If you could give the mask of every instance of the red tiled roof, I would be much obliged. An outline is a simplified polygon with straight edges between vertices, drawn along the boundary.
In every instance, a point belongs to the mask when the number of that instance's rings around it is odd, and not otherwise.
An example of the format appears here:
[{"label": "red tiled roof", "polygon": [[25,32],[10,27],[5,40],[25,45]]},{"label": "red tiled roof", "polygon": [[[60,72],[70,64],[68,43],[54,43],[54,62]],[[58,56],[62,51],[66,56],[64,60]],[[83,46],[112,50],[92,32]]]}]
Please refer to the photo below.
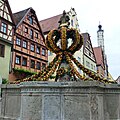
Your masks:
[{"label": "red tiled roof", "polygon": [[103,56],[102,49],[101,47],[95,47],[93,48],[96,59],[97,65],[100,65],[104,68]]},{"label": "red tiled roof", "polygon": [[43,20],[39,21],[39,23],[42,29],[43,33],[49,32],[49,31],[54,29],[58,29],[59,25],[59,23],[58,23],[60,19],[60,17],[63,15],[61,14],[56,16]]}]

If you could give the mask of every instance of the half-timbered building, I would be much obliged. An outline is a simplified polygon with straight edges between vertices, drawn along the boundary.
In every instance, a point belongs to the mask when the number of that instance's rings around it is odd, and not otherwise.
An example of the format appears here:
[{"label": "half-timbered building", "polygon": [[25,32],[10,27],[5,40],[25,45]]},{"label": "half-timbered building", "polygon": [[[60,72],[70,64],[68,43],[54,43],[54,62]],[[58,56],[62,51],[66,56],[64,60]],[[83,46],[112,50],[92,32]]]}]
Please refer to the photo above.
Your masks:
[{"label": "half-timbered building", "polygon": [[[19,79],[26,77],[25,71],[33,72],[37,73],[38,72],[47,65],[48,59],[47,49],[46,48],[44,42],[44,37],[42,33],[41,28],[38,21],[35,11],[31,8],[29,8],[24,10],[13,14],[15,20],[16,28],[13,41],[13,60],[12,65],[13,71],[10,75],[10,80],[14,80]],[[23,70],[24,71],[23,74],[21,74],[18,72]],[[18,73],[20,74],[16,74]]]},{"label": "half-timbered building", "polygon": [[94,72],[96,72],[96,60],[94,52],[91,41],[89,33],[84,33],[82,34],[84,39],[83,52],[83,62],[84,66]]},{"label": "half-timbered building", "polygon": [[9,73],[10,71],[11,73],[11,55],[12,41],[14,28],[15,26],[14,27],[14,22],[11,9],[9,4],[8,0],[0,0],[0,75],[4,81],[4,79],[8,79]]}]

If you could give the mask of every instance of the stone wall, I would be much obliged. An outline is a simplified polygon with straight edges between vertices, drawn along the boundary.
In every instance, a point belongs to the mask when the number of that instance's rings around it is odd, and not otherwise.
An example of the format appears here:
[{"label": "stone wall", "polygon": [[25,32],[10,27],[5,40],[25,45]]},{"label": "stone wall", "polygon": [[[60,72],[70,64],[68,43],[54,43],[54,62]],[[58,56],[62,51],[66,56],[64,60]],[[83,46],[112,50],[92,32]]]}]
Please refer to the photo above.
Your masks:
[{"label": "stone wall", "polygon": [[18,85],[2,85],[1,101],[1,113],[0,120],[18,120],[15,118],[19,118],[20,117],[21,101],[20,86]]},{"label": "stone wall", "polygon": [[90,81],[88,82],[81,81],[79,82],[26,82],[22,83],[19,85],[2,85],[2,99],[1,112],[1,116],[0,120],[119,120],[120,118],[120,88],[118,84],[111,84],[107,85],[97,82]]}]

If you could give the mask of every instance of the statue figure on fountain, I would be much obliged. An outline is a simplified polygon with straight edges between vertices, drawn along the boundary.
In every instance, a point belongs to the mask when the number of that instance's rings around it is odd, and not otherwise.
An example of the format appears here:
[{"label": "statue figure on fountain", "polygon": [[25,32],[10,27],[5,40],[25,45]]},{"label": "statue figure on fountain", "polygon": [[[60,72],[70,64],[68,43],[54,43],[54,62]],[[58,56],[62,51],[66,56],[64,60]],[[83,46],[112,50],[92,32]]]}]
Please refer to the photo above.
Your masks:
[{"label": "statue figure on fountain", "polygon": [[65,10],[64,9],[63,14],[60,19],[58,23],[60,23],[59,26],[59,28],[63,26],[66,27],[68,27],[70,24],[69,19],[70,21],[70,19]]}]

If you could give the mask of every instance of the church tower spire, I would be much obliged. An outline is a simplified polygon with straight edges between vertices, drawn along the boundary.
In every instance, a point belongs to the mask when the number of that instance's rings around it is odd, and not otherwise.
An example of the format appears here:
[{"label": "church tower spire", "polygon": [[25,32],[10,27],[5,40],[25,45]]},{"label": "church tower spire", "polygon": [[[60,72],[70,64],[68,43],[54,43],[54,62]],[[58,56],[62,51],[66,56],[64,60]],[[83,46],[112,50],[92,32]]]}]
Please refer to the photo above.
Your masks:
[{"label": "church tower spire", "polygon": [[105,52],[104,49],[104,30],[102,30],[102,26],[99,22],[97,34],[98,46],[99,47],[101,47],[103,51],[104,52]]},{"label": "church tower spire", "polygon": [[107,61],[107,57],[105,53],[104,42],[104,29],[103,31],[102,26],[99,22],[97,34],[98,47],[101,47],[103,52],[103,56],[104,68],[104,73],[105,71],[104,76],[106,78],[108,78],[108,68]]}]

